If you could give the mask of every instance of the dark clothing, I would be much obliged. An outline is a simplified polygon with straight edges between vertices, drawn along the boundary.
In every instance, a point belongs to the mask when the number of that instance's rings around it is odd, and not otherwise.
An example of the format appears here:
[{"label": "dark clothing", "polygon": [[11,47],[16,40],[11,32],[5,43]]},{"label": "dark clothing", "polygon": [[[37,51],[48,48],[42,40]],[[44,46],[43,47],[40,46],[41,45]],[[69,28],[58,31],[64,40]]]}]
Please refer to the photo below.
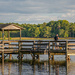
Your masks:
[{"label": "dark clothing", "polygon": [[58,40],[58,36],[56,36],[54,38],[56,42]]}]

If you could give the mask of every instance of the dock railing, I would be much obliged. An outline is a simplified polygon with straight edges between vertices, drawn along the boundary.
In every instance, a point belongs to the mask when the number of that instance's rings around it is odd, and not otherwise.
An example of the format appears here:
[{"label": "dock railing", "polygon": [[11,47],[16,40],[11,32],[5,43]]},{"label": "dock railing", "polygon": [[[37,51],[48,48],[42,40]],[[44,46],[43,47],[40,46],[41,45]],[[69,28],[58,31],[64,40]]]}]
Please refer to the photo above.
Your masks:
[{"label": "dock railing", "polygon": [[50,41],[50,50],[66,50],[66,41]]},{"label": "dock railing", "polygon": [[67,41],[67,54],[70,55],[75,55],[75,41]]},{"label": "dock railing", "polygon": [[0,41],[0,51],[2,51],[3,50],[8,52],[9,51],[49,51],[47,50],[51,51],[55,51],[59,50],[60,51],[64,51],[68,50],[68,53],[70,53],[70,52],[75,50],[75,41],[67,41],[67,49],[66,46],[66,41],[54,41],[42,40],[44,41],[40,40],[31,40],[33,41],[27,40],[29,41],[25,40],[24,41],[20,40],[22,41]]},{"label": "dock railing", "polygon": [[32,49],[34,42],[35,41],[29,41],[23,40],[25,41],[19,41],[20,45],[21,48],[19,49],[23,51],[24,50],[32,50]]},{"label": "dock railing", "polygon": [[3,52],[9,53],[11,51],[18,51],[18,41],[1,41],[0,44],[0,52],[5,51]]},{"label": "dock railing", "polygon": [[48,46],[48,41],[44,41],[38,40],[36,41],[19,41],[21,44],[21,49],[22,51],[25,50],[29,50],[34,51],[37,50],[35,51],[39,50],[37,51],[41,50],[45,50],[49,48],[47,48]]}]

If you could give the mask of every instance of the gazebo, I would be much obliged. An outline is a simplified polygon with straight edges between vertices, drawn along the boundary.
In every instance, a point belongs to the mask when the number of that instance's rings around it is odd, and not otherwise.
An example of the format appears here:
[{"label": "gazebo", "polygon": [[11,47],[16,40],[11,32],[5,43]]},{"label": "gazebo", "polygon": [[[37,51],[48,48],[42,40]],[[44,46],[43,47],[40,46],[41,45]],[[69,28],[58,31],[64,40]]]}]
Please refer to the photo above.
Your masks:
[{"label": "gazebo", "polygon": [[21,30],[25,29],[24,28],[14,24],[0,24],[0,31],[2,31],[3,42],[4,40],[4,31],[8,31],[8,40],[10,39],[10,32],[9,31],[20,31],[20,41],[21,39]]},{"label": "gazebo", "polygon": [[[10,40],[10,32],[9,31],[20,31],[20,41],[21,39],[21,30],[25,29],[24,28],[14,24],[0,24],[0,31],[2,31],[3,42],[4,40],[4,31],[8,31],[8,41]],[[2,51],[2,57],[4,63],[4,43],[1,51]],[[10,54],[9,58],[11,59],[12,55]]]}]

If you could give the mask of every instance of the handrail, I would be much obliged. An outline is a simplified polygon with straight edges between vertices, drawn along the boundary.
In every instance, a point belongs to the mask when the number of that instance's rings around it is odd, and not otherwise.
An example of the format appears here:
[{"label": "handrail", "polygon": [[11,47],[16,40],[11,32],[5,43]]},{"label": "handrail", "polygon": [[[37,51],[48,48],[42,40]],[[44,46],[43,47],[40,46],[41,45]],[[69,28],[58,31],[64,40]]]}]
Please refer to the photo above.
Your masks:
[{"label": "handrail", "polygon": [[[0,48],[4,48],[4,49],[11,49],[12,48],[12,49],[16,49],[16,46],[19,50],[24,49],[24,46],[25,48],[28,48],[28,45],[32,50],[35,49],[36,51],[37,49],[42,49],[43,47],[45,47],[44,49],[46,49],[46,47],[49,45],[49,42],[50,42],[50,49],[52,47],[51,51],[53,49],[53,47],[55,47],[55,42],[59,43],[59,45],[56,46],[59,46],[60,48],[64,48],[62,50],[66,50],[66,41],[61,41],[60,39],[59,41],[53,41],[53,40],[52,41],[51,40],[50,41],[49,40],[20,40],[20,41],[12,41],[12,40],[11,41],[1,41],[1,42],[4,42],[1,44],[2,45],[2,47],[0,46]],[[72,47],[72,46],[75,46],[75,43],[74,43],[75,41],[68,41],[68,48],[75,48],[75,47]],[[8,45],[5,45],[5,44],[8,44]],[[72,44],[71,42],[73,42]],[[21,44],[19,45],[19,43]],[[19,47],[21,48],[19,49]],[[35,44],[34,41],[35,41]],[[16,42],[14,43],[14,42]],[[29,43],[27,44],[27,43]],[[34,45],[36,45],[34,46]],[[16,43],[16,44],[15,43]],[[69,50],[69,49],[68,50]],[[72,50],[72,49],[71,50]]]}]

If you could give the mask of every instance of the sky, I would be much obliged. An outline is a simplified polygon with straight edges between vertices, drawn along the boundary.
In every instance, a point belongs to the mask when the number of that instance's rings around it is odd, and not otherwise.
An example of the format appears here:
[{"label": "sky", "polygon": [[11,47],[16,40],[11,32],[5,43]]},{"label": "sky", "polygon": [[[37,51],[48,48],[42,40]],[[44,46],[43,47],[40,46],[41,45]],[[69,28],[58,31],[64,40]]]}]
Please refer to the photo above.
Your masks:
[{"label": "sky", "polygon": [[47,22],[54,20],[54,21],[61,20],[68,20],[70,22],[75,22],[75,0],[0,0],[0,23],[7,23],[11,22],[12,24],[12,22],[17,23],[21,23],[19,24],[26,23],[36,24],[40,23]]}]

